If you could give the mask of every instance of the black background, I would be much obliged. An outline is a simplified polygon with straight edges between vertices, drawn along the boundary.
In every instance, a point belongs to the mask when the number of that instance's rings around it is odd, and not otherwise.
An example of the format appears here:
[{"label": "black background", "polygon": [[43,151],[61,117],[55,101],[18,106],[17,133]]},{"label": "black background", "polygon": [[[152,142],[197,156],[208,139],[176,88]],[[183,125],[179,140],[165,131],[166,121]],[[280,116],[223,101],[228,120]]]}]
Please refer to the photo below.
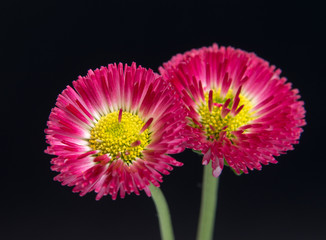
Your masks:
[{"label": "black background", "polygon": [[[1,78],[1,153],[1,212],[0,239],[53,239],[57,240],[86,239],[159,239],[159,230],[154,206],[151,199],[143,193],[139,196],[134,195],[114,201],[107,197],[95,202],[95,194],[91,193],[82,198],[72,193],[71,188],[62,186],[52,180],[56,173],[50,171],[50,156],[43,153],[46,148],[44,130],[48,116],[58,94],[79,75],[85,75],[87,71],[114,62],[130,63],[134,61],[143,66],[155,70],[164,62],[177,53],[209,45],[216,41],[220,45],[229,45],[255,53],[283,70],[282,75],[287,77],[300,92],[305,103],[308,124],[304,129],[300,143],[294,150],[278,158],[280,164],[264,166],[262,170],[238,177],[225,168],[221,176],[215,235],[215,240],[244,239],[279,239],[293,240],[326,238],[325,150],[324,143],[325,75],[322,71],[325,67],[325,17],[322,5],[311,2],[295,3],[262,2],[255,4],[246,1],[240,4],[215,1],[153,2],[137,1],[85,1],[59,3],[55,1],[11,1],[1,7],[1,54],[3,62]],[[200,186],[202,171],[200,157],[190,151],[174,156],[184,163],[184,167],[175,169],[170,176],[165,176],[162,188],[169,202],[177,239],[195,239],[200,199]]]}]

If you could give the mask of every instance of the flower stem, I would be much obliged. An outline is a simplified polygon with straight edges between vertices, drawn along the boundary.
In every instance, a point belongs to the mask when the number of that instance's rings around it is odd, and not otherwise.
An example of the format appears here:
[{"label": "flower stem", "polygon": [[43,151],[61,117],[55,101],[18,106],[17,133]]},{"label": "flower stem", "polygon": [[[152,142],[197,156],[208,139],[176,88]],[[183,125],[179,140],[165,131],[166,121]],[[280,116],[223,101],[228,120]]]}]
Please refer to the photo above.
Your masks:
[{"label": "flower stem", "polygon": [[205,166],[204,165],[203,177],[202,190],[201,203],[199,221],[197,232],[197,240],[213,240],[214,227],[217,203],[218,191],[218,185],[219,179],[214,177],[212,173],[211,163]]},{"label": "flower stem", "polygon": [[152,196],[152,198],[156,207],[157,212],[159,220],[160,231],[162,240],[174,240],[174,236],[169,209],[165,198],[160,188],[150,185],[150,189]]}]

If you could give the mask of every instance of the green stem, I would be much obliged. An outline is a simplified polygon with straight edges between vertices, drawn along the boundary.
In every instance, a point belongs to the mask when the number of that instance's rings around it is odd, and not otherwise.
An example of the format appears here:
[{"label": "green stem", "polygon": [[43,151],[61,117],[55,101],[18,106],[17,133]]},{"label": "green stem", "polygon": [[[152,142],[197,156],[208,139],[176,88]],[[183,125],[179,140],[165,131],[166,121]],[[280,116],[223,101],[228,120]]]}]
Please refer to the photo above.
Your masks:
[{"label": "green stem", "polygon": [[217,205],[218,189],[218,178],[213,177],[211,163],[205,166],[204,165],[203,178],[202,188],[201,205],[200,210],[199,223],[197,231],[197,240],[212,240],[213,238],[216,209]]},{"label": "green stem", "polygon": [[162,240],[174,240],[174,236],[169,209],[165,198],[160,188],[150,185],[150,189],[152,196],[152,198],[156,207],[157,212],[159,220],[160,231]]}]

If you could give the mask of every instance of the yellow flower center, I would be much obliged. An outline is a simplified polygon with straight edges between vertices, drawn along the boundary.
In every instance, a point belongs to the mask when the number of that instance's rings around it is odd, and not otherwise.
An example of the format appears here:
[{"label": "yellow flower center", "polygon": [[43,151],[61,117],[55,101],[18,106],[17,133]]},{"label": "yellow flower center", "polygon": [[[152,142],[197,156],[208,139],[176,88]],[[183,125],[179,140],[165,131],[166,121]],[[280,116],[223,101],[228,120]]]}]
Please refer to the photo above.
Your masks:
[{"label": "yellow flower center", "polygon": [[[254,113],[250,111],[253,107],[250,101],[240,93],[238,96],[239,102],[236,108],[232,110],[233,106],[236,96],[230,88],[225,97],[220,96],[221,90],[212,90],[211,109],[209,109],[209,92],[205,92],[205,102],[201,102],[197,107],[197,111],[200,116],[200,121],[201,127],[205,132],[207,139],[212,141],[218,139],[220,132],[225,131],[228,138],[231,139],[234,137],[231,132],[237,130],[238,128],[247,124],[251,121],[255,119]],[[201,128],[196,124],[192,122],[191,126],[198,128]],[[229,101],[229,103],[225,102]],[[225,109],[223,112],[223,108]]]},{"label": "yellow flower center", "polygon": [[149,143],[150,141],[150,134],[149,129],[143,130],[144,123],[138,116],[128,112],[122,112],[122,110],[110,113],[102,117],[91,130],[91,136],[89,140],[89,146],[94,150],[99,150],[98,156],[106,154],[113,160],[119,158],[129,164],[136,159],[142,157],[142,152]]}]

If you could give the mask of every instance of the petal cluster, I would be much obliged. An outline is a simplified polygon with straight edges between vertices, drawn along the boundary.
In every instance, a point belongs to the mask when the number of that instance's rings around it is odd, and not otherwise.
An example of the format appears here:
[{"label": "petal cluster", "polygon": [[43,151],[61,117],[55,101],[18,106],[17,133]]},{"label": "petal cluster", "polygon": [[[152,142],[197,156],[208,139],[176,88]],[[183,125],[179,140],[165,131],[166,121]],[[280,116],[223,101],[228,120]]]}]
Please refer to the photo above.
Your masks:
[{"label": "petal cluster", "polygon": [[205,165],[212,161],[213,173],[215,177],[219,176],[225,164],[229,165],[237,174],[248,173],[248,169],[261,169],[261,164],[276,163],[275,157],[293,149],[293,144],[297,144],[305,122],[305,111],[297,89],[293,89],[291,85],[285,78],[280,76],[281,71],[254,54],[230,47],[220,47],[215,43],[213,46],[199,49],[194,49],[183,54],[178,54],[160,68],[163,78],[173,83],[181,97],[188,111],[188,126],[190,133],[187,137],[186,147],[199,151],[203,154],[203,164]]},{"label": "petal cluster", "polygon": [[[53,170],[60,173],[54,179],[65,185],[74,186],[73,191],[78,192],[82,196],[91,191],[95,191],[97,200],[104,196],[110,194],[114,200],[119,193],[122,199],[127,194],[134,193],[138,195],[142,189],[150,196],[149,184],[159,186],[162,181],[162,174],[166,175],[174,168],[171,166],[181,166],[182,164],[166,154],[178,153],[184,150],[182,144],[185,139],[183,133],[186,123],[186,109],[181,103],[180,98],[175,89],[166,81],[152,71],[139,66],[134,63],[130,66],[121,64],[112,64],[94,71],[90,70],[87,75],[73,82],[73,88],[69,86],[58,96],[56,106],[52,110],[47,123],[48,128],[45,130],[48,147],[45,152],[57,156],[51,160]],[[100,149],[94,149],[97,141],[102,142],[105,137],[101,140],[92,131],[102,118],[117,111],[117,124],[123,124],[124,116],[137,116],[144,125],[139,132],[139,136],[144,133],[148,141],[142,146],[140,142],[144,137],[132,143],[125,143],[130,148],[137,147],[142,149],[135,153],[138,157],[126,160],[121,155],[128,156],[128,152],[113,155]],[[122,141],[120,149],[124,146]],[[110,146],[104,146],[110,150]]]}]

